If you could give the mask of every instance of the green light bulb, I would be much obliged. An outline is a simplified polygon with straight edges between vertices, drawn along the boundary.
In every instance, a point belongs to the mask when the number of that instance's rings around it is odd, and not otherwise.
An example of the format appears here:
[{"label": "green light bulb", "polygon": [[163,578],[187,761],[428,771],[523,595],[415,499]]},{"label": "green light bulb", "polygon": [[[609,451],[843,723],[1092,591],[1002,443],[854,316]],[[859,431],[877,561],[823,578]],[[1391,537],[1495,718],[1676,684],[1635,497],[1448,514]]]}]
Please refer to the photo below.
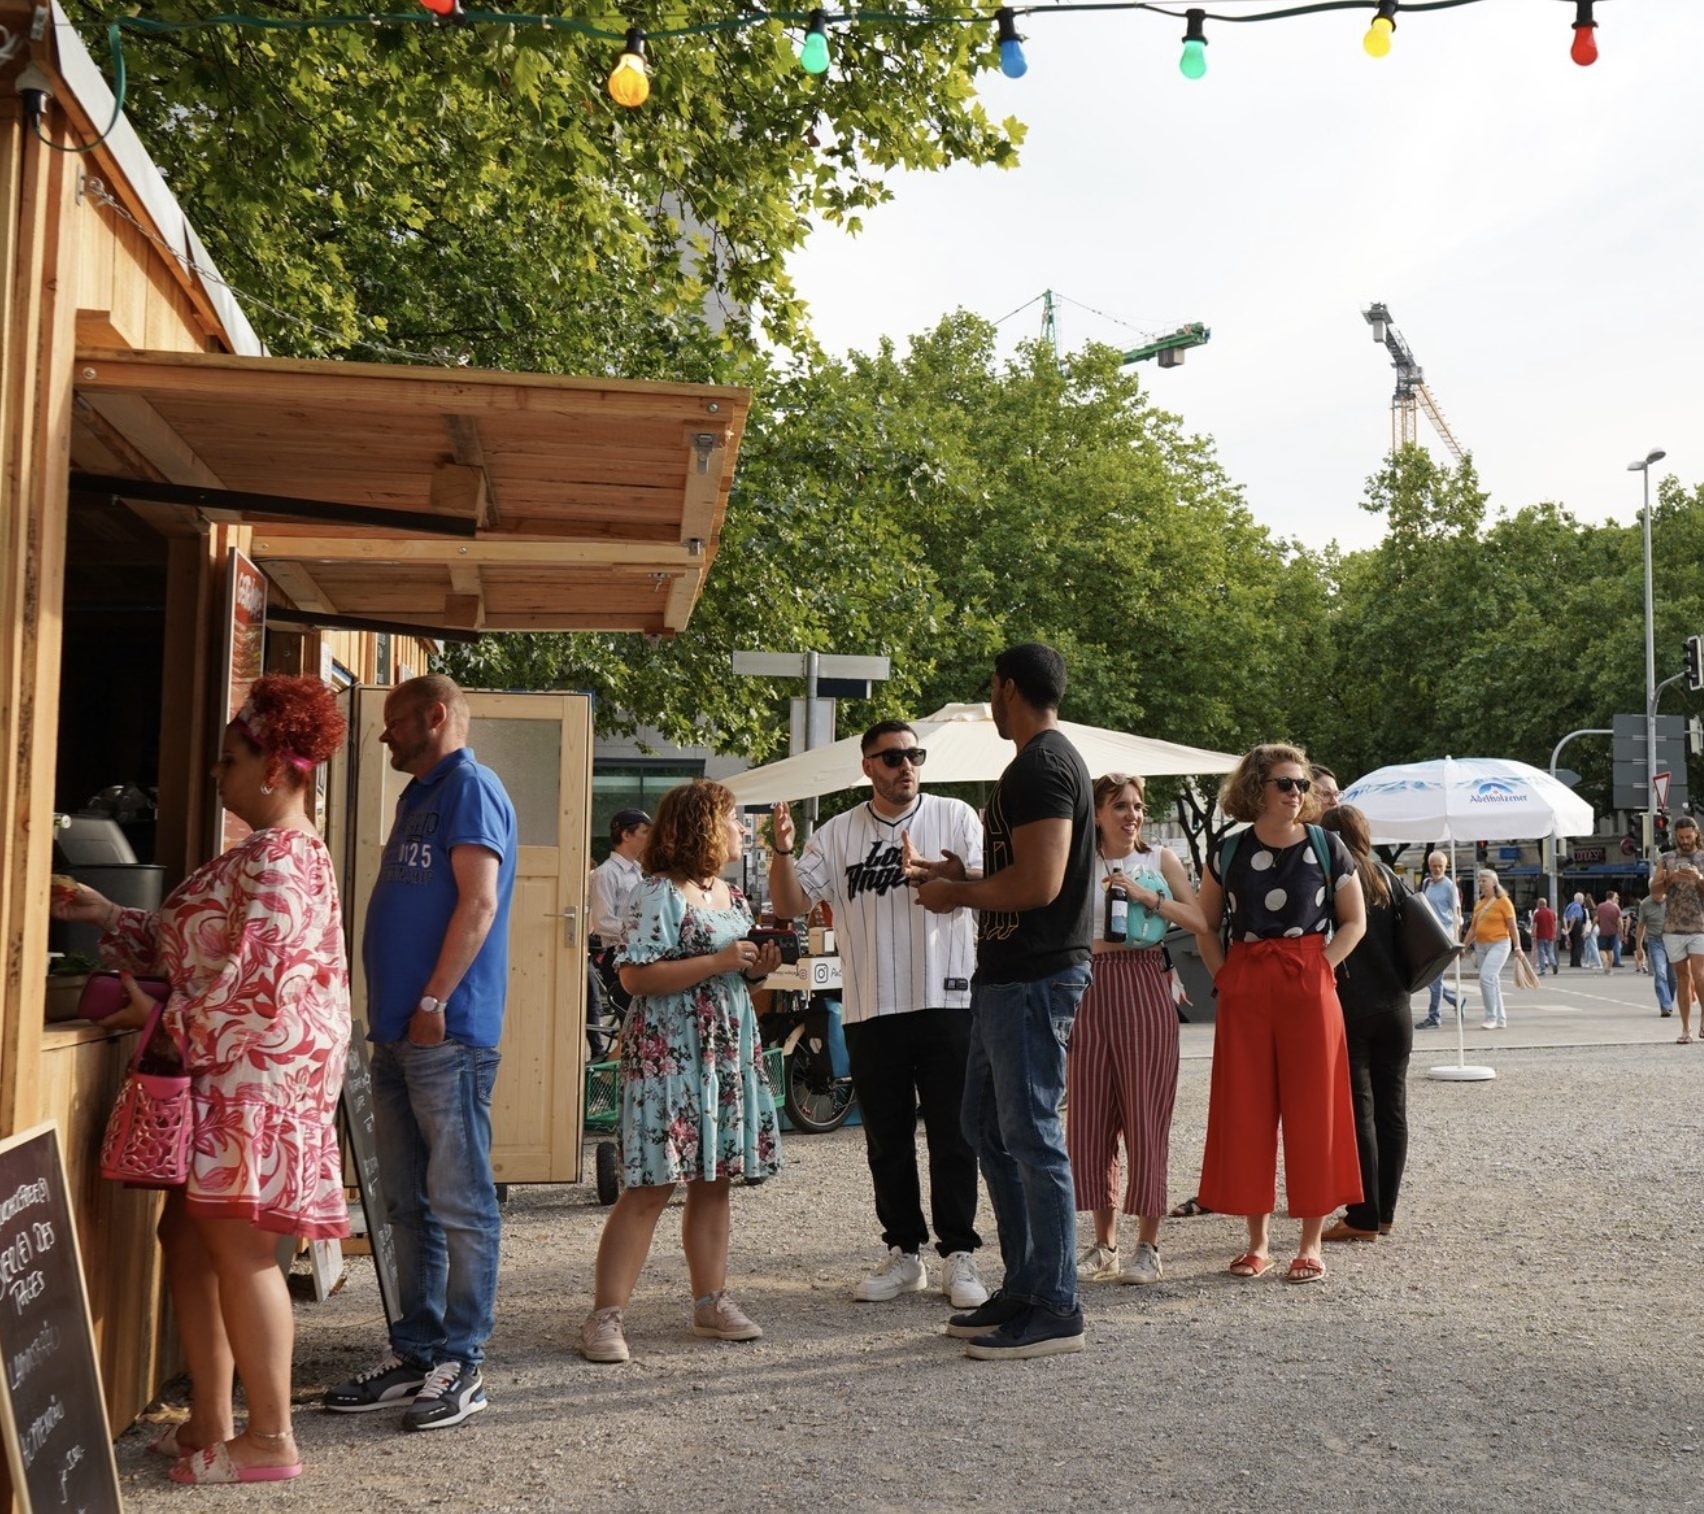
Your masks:
[{"label": "green light bulb", "polygon": [[1206,45],[1204,41],[1192,39],[1185,42],[1179,66],[1184,77],[1194,80],[1202,78],[1207,70]]},{"label": "green light bulb", "polygon": [[805,39],[800,54],[800,63],[805,72],[814,75],[824,74],[830,66],[830,52],[826,36],[821,31],[812,30]]}]

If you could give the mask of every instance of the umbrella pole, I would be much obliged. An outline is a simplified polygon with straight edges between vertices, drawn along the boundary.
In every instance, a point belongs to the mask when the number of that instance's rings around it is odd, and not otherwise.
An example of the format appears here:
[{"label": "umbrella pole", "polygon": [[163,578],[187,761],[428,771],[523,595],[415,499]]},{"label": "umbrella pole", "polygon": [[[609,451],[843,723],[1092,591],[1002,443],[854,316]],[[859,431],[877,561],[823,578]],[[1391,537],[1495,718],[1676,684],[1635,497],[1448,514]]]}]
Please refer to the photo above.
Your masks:
[{"label": "umbrella pole", "polygon": [[[1456,1064],[1435,1066],[1428,1070],[1428,1077],[1438,1081],[1472,1082],[1493,1080],[1496,1076],[1495,1070],[1487,1066],[1467,1064],[1465,1058],[1465,1009],[1462,988],[1461,957],[1458,953],[1454,966],[1457,1030],[1458,1059]],[[1459,892],[1459,878],[1456,872],[1456,840],[1452,826],[1448,825],[1447,807],[1450,790],[1446,765],[1445,794],[1447,835],[1450,847],[1451,873]]]}]

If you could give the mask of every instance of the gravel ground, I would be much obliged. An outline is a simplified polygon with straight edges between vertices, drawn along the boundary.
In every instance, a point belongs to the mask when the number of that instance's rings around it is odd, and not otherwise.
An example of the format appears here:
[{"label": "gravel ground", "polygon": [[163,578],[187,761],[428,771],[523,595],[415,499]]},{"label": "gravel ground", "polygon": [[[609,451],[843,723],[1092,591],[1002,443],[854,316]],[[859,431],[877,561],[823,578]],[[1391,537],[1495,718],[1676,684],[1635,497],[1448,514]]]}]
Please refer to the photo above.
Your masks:
[{"label": "gravel ground", "polygon": [[[346,1284],[328,1303],[298,1305],[298,1433],[310,1471],[295,1484],[201,1494],[309,1509],[468,1507],[479,1509],[1014,1509],[1032,1506],[1210,1510],[1300,1504],[1317,1509],[1677,1510],[1704,1507],[1704,1404],[1696,1404],[1697,1118],[1701,1050],[1653,1044],[1499,1051],[1493,1084],[1410,1083],[1413,1148],[1396,1233],[1374,1245],[1329,1248],[1327,1280],[1311,1287],[1231,1280],[1222,1269],[1243,1246],[1240,1222],[1216,1216],[1169,1223],[1161,1241],[1167,1277],[1156,1287],[1086,1286],[1087,1352],[1077,1356],[1006,1364],[972,1362],[940,1331],[947,1309],[937,1293],[857,1306],[848,1289],[878,1253],[859,1129],[786,1141],[787,1170],[764,1188],[735,1191],[731,1289],[769,1334],[748,1346],[692,1338],[677,1203],[670,1206],[629,1316],[632,1365],[594,1368],[573,1354],[602,1214],[587,1188],[517,1188],[507,1211],[498,1327],[486,1368],[491,1410],[457,1430],[404,1436],[390,1413],[338,1418],[309,1408],[316,1390],[370,1363],[382,1346],[382,1318],[369,1262],[351,1259]],[[1208,1061],[1184,1061],[1171,1159],[1174,1201],[1193,1191],[1205,1123]],[[143,1423],[117,1445],[126,1501],[134,1509],[184,1505],[144,1445],[158,1431]],[[1274,1253],[1284,1262],[1294,1244],[1295,1222],[1275,1222]],[[986,1273],[999,1273],[985,1201]],[[182,1384],[153,1418],[181,1413]]]}]

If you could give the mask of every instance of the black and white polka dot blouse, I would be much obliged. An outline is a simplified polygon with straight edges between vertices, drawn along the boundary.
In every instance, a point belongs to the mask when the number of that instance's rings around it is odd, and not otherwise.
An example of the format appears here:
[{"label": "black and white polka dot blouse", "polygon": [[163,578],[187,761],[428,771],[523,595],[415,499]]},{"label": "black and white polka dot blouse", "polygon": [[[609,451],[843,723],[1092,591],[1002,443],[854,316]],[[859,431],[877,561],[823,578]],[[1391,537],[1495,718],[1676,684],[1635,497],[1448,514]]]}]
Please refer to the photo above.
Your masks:
[{"label": "black and white polka dot blouse", "polygon": [[[1244,832],[1231,863],[1229,884],[1219,877],[1217,850],[1208,857],[1209,872],[1224,888],[1232,942],[1301,936],[1325,932],[1331,922],[1322,873],[1313,847],[1307,837],[1288,847],[1274,848],[1264,845],[1251,829]],[[1326,832],[1336,888],[1355,876],[1354,861],[1339,836]]]}]

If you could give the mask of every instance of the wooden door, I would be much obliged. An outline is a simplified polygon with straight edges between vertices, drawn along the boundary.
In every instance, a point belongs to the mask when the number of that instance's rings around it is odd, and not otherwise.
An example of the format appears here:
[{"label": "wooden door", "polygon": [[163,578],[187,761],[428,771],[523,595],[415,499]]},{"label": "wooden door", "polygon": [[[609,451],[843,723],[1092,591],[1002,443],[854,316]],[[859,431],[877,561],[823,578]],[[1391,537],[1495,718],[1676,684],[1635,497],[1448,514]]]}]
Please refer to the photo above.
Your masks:
[{"label": "wooden door", "polygon": [[[586,962],[583,927],[590,857],[591,731],[590,700],[579,694],[470,694],[470,743],[479,761],[498,773],[516,809],[519,842],[515,888],[510,911],[510,974],[499,1070],[493,1102],[493,1173],[499,1182],[578,1182],[585,1048]],[[353,992],[357,1018],[365,1019],[365,985],[358,960],[361,930],[399,794],[409,779],[392,769],[379,742],[386,688],[359,689],[351,738],[354,759],[353,810],[344,902],[351,923]]]}]

